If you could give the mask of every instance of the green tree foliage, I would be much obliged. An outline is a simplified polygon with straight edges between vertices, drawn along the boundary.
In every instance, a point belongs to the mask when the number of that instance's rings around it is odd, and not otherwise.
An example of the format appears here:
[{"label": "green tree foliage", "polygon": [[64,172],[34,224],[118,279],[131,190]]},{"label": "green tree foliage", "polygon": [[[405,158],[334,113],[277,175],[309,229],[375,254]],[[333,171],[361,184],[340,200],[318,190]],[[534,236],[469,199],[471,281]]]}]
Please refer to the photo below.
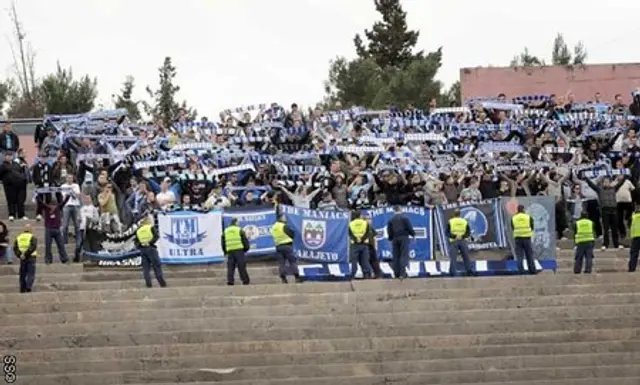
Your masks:
[{"label": "green tree foliage", "polygon": [[512,59],[510,66],[515,67],[523,67],[540,66],[544,66],[544,61],[540,59],[536,56],[531,54],[526,46],[523,51]]},{"label": "green tree foliage", "polygon": [[8,101],[9,95],[9,88],[8,84],[1,82],[0,83],[0,111],[1,111],[4,105],[4,103]]},{"label": "green tree foliage", "polygon": [[127,76],[121,90],[120,94],[116,96],[114,102],[115,108],[123,108],[127,110],[129,118],[133,121],[138,121],[141,117],[139,106],[140,101],[134,101],[132,98],[135,85],[133,76]]},{"label": "green tree foliage", "polygon": [[419,31],[408,30],[406,17],[399,0],[374,0],[375,7],[382,17],[382,21],[376,22],[371,30],[364,30],[366,41],[358,34],[353,38],[357,56],[354,60],[349,60],[343,57],[338,57],[330,62],[329,76],[325,84],[326,97],[325,104],[330,105],[340,102],[345,107],[359,105],[374,108],[383,108],[392,103],[402,107],[410,103],[420,108],[426,108],[431,98],[439,98],[442,84],[434,79],[436,74],[441,65],[442,55],[441,49],[426,55],[422,52],[413,52],[419,36]]},{"label": "green tree foliage", "polygon": [[440,104],[445,106],[454,105],[459,106],[462,104],[461,87],[460,81],[455,81],[457,82],[453,83],[444,95]]},{"label": "green tree foliage", "polygon": [[175,84],[175,79],[177,75],[177,70],[170,57],[165,57],[163,64],[159,69],[159,88],[154,91],[148,85],[146,91],[153,100],[153,105],[145,103],[145,107],[146,113],[152,116],[155,120],[159,120],[163,122],[165,127],[169,127],[176,118],[180,109],[186,109],[188,117],[193,118],[197,117],[197,111],[188,107],[186,101],[180,103],[176,102],[176,94],[180,91],[180,87]]},{"label": "green tree foliage", "polygon": [[97,96],[97,80],[86,75],[78,80],[74,80],[71,68],[65,69],[58,63],[56,72],[45,77],[40,86],[40,90],[46,109],[46,113],[57,114],[72,114],[88,112],[93,109],[95,100]]},{"label": "green tree foliage", "polygon": [[[554,39],[551,54],[551,65],[568,66],[582,65],[586,64],[587,55],[587,51],[584,45],[581,41],[576,44],[572,52],[566,42],[562,34],[558,33]],[[523,52],[514,57],[510,64],[513,67],[524,67],[543,66],[545,65],[545,61],[530,53],[528,48],[524,48]]]}]

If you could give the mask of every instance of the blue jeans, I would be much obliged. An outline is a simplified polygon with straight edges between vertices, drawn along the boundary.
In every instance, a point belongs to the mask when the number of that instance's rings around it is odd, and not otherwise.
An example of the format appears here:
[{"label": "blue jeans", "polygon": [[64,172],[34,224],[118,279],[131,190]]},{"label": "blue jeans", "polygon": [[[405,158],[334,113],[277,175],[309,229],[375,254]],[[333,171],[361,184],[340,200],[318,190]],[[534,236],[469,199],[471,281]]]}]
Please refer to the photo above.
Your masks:
[{"label": "blue jeans", "polygon": [[454,277],[457,273],[457,257],[458,251],[460,252],[466,272],[469,276],[473,274],[473,270],[469,253],[468,245],[466,240],[459,239],[461,240],[450,240],[450,248],[449,252],[450,264],[449,274]]},{"label": "blue jeans", "polygon": [[79,210],[79,206],[65,206],[63,209],[62,226],[64,243],[66,244],[68,241],[68,236],[69,220],[73,221],[74,231],[75,229],[74,235],[75,233],[77,239],[79,231],[80,223]]},{"label": "blue jeans", "polygon": [[12,248],[9,246],[0,248],[4,250],[0,251],[2,254],[6,263],[12,263],[13,259]]},{"label": "blue jeans", "polygon": [[55,240],[60,256],[60,260],[63,264],[68,262],[68,257],[63,240],[62,234],[60,229],[50,228],[45,228],[45,263],[49,264],[53,262],[52,249],[52,244]]}]

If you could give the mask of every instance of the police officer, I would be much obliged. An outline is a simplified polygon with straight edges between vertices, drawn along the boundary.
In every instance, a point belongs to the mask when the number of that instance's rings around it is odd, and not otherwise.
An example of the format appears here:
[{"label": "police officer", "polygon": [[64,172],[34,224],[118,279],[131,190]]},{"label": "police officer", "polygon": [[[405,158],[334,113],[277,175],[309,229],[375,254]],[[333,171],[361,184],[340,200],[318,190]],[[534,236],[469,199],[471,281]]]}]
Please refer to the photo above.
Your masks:
[{"label": "police officer", "polygon": [[383,274],[380,265],[380,261],[377,252],[377,243],[376,238],[377,234],[375,229],[372,226],[371,217],[366,216],[362,219],[365,219],[369,225],[367,235],[369,251],[369,262],[371,266],[373,272],[374,278],[382,278]]},{"label": "police officer", "polygon": [[34,235],[30,224],[26,224],[22,233],[16,237],[13,248],[16,257],[20,259],[19,281],[20,293],[31,292],[35,278],[36,266],[36,258],[37,240]]},{"label": "police officer", "polygon": [[583,260],[585,261],[585,265],[584,274],[590,274],[592,270],[594,245],[595,238],[594,233],[594,224],[588,217],[588,212],[582,212],[580,219],[575,222],[574,229],[575,239],[574,239],[576,247],[575,252],[574,274],[580,274],[582,270]]},{"label": "police officer", "polygon": [[512,217],[512,225],[514,240],[514,253],[518,263],[518,269],[521,274],[524,274],[523,260],[526,258],[528,270],[529,274],[536,274],[536,269],[533,255],[533,251],[531,239],[533,235],[534,221],[532,217],[525,213],[524,206],[519,205],[517,214]]},{"label": "police officer", "polygon": [[158,241],[158,235],[156,230],[153,225],[153,221],[151,218],[147,218],[142,221],[140,226],[136,232],[136,237],[134,241],[140,251],[143,272],[143,276],[147,288],[152,288],[152,282],[150,274],[151,269],[153,269],[156,279],[161,287],[166,287],[167,285],[164,278],[160,260],[156,246],[156,242]]},{"label": "police officer", "polygon": [[351,241],[350,249],[351,259],[351,277],[352,279],[355,275],[359,263],[365,279],[371,278],[371,267],[369,261],[369,239],[368,235],[369,223],[365,220],[361,218],[361,212],[357,210],[352,213],[352,219],[349,225],[349,237]]},{"label": "police officer", "polygon": [[640,206],[637,206],[632,216],[632,220],[630,229],[631,243],[629,255],[628,272],[635,272],[637,267],[638,262],[638,258],[640,250]]},{"label": "police officer", "polygon": [[286,265],[288,262],[290,273],[291,271],[298,283],[302,282],[298,269],[295,256],[293,250],[293,244],[294,232],[286,223],[286,219],[284,215],[280,215],[277,222],[272,227],[270,231],[275,243],[279,262],[279,272],[282,283],[288,283],[287,277],[287,270]]},{"label": "police officer", "polygon": [[236,267],[243,285],[247,285],[251,282],[246,267],[245,253],[250,249],[250,245],[245,233],[238,225],[238,218],[233,218],[230,224],[225,230],[222,239],[223,250],[227,256],[227,285],[234,285],[234,278]]},{"label": "police officer", "polygon": [[460,252],[467,275],[472,276],[476,275],[473,270],[470,258],[468,246],[466,239],[470,236],[470,229],[467,220],[460,217],[460,210],[455,210],[452,217],[449,220],[448,229],[450,244],[449,254],[450,262],[449,274],[453,277],[457,272],[457,253]]},{"label": "police officer", "polygon": [[409,263],[410,253],[409,247],[410,243],[409,237],[415,237],[415,233],[411,223],[407,217],[402,212],[401,206],[395,206],[394,211],[396,212],[387,224],[387,235],[392,247],[393,260],[392,261],[392,267],[394,272],[395,278],[403,279],[407,277],[406,269]]}]

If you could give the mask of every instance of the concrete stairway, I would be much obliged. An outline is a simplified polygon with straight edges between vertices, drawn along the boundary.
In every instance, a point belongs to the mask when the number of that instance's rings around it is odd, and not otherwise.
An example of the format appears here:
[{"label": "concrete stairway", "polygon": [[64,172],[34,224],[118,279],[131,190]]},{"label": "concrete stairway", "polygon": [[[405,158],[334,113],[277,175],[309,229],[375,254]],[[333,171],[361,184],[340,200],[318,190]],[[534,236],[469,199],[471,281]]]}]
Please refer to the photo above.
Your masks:
[{"label": "concrete stairway", "polygon": [[[56,385],[157,384],[280,385],[299,384],[324,385],[441,384],[640,385],[640,274],[625,273],[628,249],[596,252],[596,272],[615,271],[619,273],[578,276],[570,273],[573,256],[568,243],[561,241],[560,272],[531,276],[415,279],[402,281],[383,280],[331,283],[279,284],[274,265],[264,264],[250,265],[251,286],[223,286],[225,271],[222,265],[164,267],[169,288],[144,289],[140,271],[127,268],[98,269],[80,264],[38,264],[35,293],[17,294],[17,265],[0,265],[0,350],[3,355],[14,355],[17,360],[17,384]],[[14,237],[20,229],[21,222],[7,222]],[[36,235],[43,240],[42,224],[38,224]],[[500,255],[482,253],[483,259]],[[41,240],[39,254],[45,249]]]}]

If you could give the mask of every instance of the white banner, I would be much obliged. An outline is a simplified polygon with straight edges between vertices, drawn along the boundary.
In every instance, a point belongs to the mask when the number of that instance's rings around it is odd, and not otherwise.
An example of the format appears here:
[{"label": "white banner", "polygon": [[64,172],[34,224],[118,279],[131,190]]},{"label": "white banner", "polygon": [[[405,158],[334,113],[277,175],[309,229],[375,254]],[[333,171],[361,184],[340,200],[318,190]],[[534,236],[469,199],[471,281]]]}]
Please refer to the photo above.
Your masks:
[{"label": "white banner", "polygon": [[222,211],[215,210],[208,213],[201,213],[189,211],[172,212],[158,215],[158,224],[159,240],[157,244],[160,258],[163,264],[190,264],[220,262],[225,261],[221,243],[222,227]]}]

